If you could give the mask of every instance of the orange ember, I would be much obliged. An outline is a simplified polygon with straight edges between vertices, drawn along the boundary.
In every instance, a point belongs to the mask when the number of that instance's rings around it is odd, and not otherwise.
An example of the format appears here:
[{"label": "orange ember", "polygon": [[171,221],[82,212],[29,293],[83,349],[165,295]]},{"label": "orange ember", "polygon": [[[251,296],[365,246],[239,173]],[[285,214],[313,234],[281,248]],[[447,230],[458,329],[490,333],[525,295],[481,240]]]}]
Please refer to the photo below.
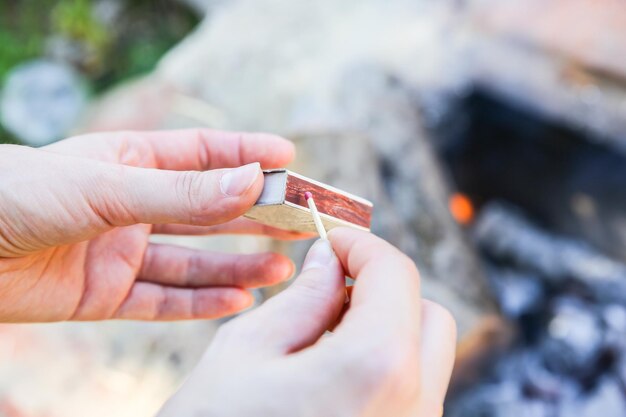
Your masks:
[{"label": "orange ember", "polygon": [[465,195],[461,193],[455,193],[450,196],[449,203],[449,209],[452,216],[459,224],[466,225],[470,223],[473,219],[474,215],[474,208],[470,199]]}]

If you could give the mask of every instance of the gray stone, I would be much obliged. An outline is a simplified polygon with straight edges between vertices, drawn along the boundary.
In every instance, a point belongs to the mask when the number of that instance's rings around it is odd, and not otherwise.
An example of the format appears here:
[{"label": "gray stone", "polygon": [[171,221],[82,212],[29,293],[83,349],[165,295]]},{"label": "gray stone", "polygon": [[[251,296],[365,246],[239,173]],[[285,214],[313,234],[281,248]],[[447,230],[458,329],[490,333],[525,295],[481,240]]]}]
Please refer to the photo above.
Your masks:
[{"label": "gray stone", "polygon": [[499,384],[487,384],[466,393],[462,398],[446,411],[446,417],[453,417],[478,416],[483,417],[549,417],[553,415],[553,406],[542,401],[525,398],[522,393],[520,385],[507,381]]},{"label": "gray stone", "polygon": [[522,316],[529,313],[536,312],[541,306],[545,299],[543,286],[539,279],[536,275],[521,272],[517,270],[491,267],[488,271],[492,289],[495,295],[502,313],[512,319],[518,319]]},{"label": "gray stone", "polygon": [[44,145],[67,135],[76,124],[86,102],[86,95],[79,77],[71,68],[54,62],[42,60],[36,60],[21,65],[13,69],[8,76],[2,92],[2,96],[0,104],[0,121],[6,129],[27,144],[37,146]]},{"label": "gray stone", "polygon": [[617,381],[611,378],[606,378],[600,382],[599,386],[588,395],[576,401],[565,404],[560,411],[559,417],[622,417],[626,416],[626,399]]},{"label": "gray stone", "polygon": [[540,228],[527,219],[520,210],[510,205],[491,203],[481,211],[475,230],[476,240],[488,254],[498,259],[507,261],[516,266],[535,272],[557,287],[563,285],[568,281],[573,281],[581,285],[599,301],[606,303],[626,303],[626,265],[607,257],[584,242],[566,237],[552,234]]},{"label": "gray stone", "polygon": [[546,338],[542,341],[541,348],[544,361],[549,367],[557,372],[571,375],[577,378],[581,379],[593,373],[597,366],[597,361],[601,352],[603,337],[603,328],[592,307],[578,300],[571,298],[562,298],[555,301],[553,316],[548,324]]}]

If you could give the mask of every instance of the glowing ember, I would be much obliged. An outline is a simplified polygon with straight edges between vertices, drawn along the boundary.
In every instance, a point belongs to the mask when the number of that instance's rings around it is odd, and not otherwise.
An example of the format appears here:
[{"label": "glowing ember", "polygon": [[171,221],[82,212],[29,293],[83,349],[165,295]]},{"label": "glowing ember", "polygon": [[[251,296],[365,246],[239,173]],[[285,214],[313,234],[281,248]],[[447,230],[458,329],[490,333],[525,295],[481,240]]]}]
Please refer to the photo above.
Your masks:
[{"label": "glowing ember", "polygon": [[466,195],[459,193],[455,193],[450,196],[449,202],[449,209],[451,214],[456,221],[460,224],[465,225],[470,224],[474,217],[474,208],[470,199]]}]

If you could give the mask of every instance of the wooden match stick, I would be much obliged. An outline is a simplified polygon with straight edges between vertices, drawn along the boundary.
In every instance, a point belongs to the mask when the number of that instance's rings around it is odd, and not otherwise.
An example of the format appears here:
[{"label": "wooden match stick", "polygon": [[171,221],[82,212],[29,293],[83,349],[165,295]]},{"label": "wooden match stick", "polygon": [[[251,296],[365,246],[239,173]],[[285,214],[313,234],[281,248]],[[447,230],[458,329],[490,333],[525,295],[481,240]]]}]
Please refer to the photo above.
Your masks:
[{"label": "wooden match stick", "polygon": [[[324,227],[320,216],[312,196],[311,192],[305,192],[304,195],[310,209],[317,231],[321,239],[327,240],[327,233]],[[344,304],[347,304],[350,300],[347,289],[346,287],[345,291]]]},{"label": "wooden match stick", "polygon": [[315,226],[319,235],[321,239],[327,240],[327,233],[324,227],[318,211],[314,201],[311,193],[307,191],[304,195],[307,202],[313,218]]}]

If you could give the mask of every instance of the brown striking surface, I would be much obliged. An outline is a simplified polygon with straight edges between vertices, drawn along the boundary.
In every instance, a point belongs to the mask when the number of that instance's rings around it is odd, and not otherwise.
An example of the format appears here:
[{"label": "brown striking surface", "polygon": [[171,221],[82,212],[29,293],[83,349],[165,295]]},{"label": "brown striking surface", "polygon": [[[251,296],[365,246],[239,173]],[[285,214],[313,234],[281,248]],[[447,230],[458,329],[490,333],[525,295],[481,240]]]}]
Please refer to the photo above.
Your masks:
[{"label": "brown striking surface", "polygon": [[297,205],[307,208],[309,208],[304,196],[304,192],[311,192],[319,212],[369,229],[371,221],[372,207],[368,205],[344,195],[325,188],[297,177],[289,175],[287,181],[285,200]]}]

